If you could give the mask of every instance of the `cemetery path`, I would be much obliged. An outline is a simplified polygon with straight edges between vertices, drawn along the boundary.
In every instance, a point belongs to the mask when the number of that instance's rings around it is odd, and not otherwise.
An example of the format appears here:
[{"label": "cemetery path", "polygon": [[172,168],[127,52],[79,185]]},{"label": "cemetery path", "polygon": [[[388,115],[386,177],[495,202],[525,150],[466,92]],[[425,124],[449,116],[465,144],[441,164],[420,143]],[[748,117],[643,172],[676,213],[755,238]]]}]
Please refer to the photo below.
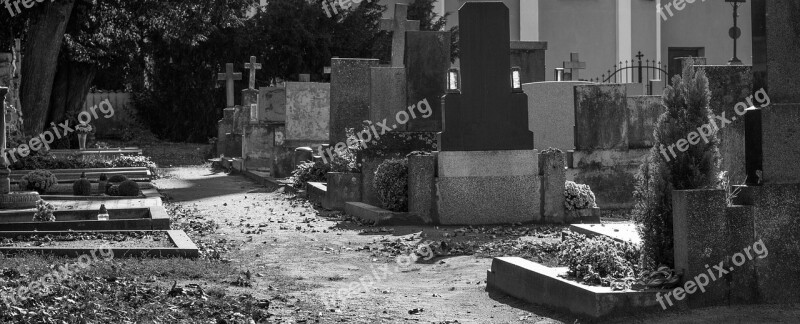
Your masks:
[{"label": "cemetery path", "polygon": [[[367,247],[383,240],[405,239],[422,235],[432,238],[441,230],[434,228],[394,227],[394,232],[373,233],[371,228],[322,216],[306,202],[282,193],[260,187],[242,177],[213,172],[205,168],[186,167],[167,170],[165,178],[155,181],[164,195],[220,225],[215,237],[235,241],[237,248],[225,255],[236,268],[252,271],[254,284],[252,289],[231,286],[230,290],[272,299],[270,312],[286,319],[317,321],[321,323],[542,323],[574,323],[574,319],[542,309],[535,309],[513,299],[486,293],[486,271],[490,266],[491,259],[465,256],[432,259],[400,268],[388,251],[371,250]],[[182,284],[203,282],[187,280]]]},{"label": "cemetery path", "polygon": [[[385,247],[400,247],[405,242],[440,239],[455,228],[402,226],[383,228],[368,227],[318,211],[305,201],[273,189],[259,186],[240,176],[233,176],[199,167],[184,167],[166,170],[164,178],[155,181],[161,192],[175,203],[191,210],[205,220],[214,220],[219,226],[216,233],[201,237],[191,237],[196,242],[227,242],[231,247],[223,256],[236,271],[250,271],[252,287],[240,287],[223,280],[229,295],[246,293],[271,300],[270,311],[279,323],[586,323],[590,321],[521,302],[515,299],[485,291],[486,270],[490,267],[491,258],[472,256],[438,257],[404,266],[396,262],[397,251]],[[761,305],[754,306],[719,307],[687,311],[683,310],[619,318],[602,322],[627,323],[677,323],[762,322],[766,319],[789,323],[800,317],[800,307]],[[184,285],[192,283],[206,285],[215,280],[210,275],[200,279],[188,278],[178,282]]]}]

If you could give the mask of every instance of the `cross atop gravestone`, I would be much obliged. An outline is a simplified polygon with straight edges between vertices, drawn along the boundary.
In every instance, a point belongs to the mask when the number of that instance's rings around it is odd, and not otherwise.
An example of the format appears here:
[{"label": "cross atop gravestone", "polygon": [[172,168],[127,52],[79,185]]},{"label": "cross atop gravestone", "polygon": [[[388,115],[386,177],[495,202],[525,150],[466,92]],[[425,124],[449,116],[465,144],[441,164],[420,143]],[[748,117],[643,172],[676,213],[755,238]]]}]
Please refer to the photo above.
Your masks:
[{"label": "cross atop gravestone", "polygon": [[381,30],[393,32],[392,41],[392,56],[391,67],[402,67],[404,62],[405,40],[405,31],[418,31],[420,22],[417,20],[406,20],[408,5],[406,4],[397,3],[395,6],[394,19],[381,19]]},{"label": "cross atop gravestone", "polygon": [[579,81],[578,73],[580,69],[586,69],[586,62],[580,62],[578,53],[570,53],[570,61],[563,62],[563,69],[570,69],[572,78],[572,80]]},{"label": "cross atop gravestone", "polygon": [[218,73],[218,81],[226,81],[226,96],[227,100],[226,103],[227,107],[234,107],[235,104],[234,99],[234,80],[242,80],[242,73],[234,73],[234,67],[233,63],[226,63],[226,73]]},{"label": "cross atop gravestone", "polygon": [[461,93],[449,93],[444,96],[443,131],[439,136],[439,147],[441,151],[486,151],[509,150],[533,150],[533,135],[528,126],[527,95],[521,91],[512,91],[511,83],[509,9],[501,2],[467,2],[459,9],[460,32],[461,66]]},{"label": "cross atop gravestone", "polygon": [[250,57],[250,61],[249,63],[245,63],[245,69],[249,69],[250,70],[249,81],[249,89],[255,89],[255,85],[256,71],[257,70],[261,69],[262,67],[261,63],[256,63],[256,59],[255,55]]}]

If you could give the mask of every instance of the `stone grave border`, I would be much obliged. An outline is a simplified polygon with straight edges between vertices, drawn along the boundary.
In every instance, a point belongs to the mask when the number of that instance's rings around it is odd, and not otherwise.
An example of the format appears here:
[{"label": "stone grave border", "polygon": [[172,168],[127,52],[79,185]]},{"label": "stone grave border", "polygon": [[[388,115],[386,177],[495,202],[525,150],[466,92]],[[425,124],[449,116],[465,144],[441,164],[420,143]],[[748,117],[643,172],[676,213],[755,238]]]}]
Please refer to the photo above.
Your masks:
[{"label": "stone grave border", "polygon": [[[491,269],[487,271],[487,291],[495,290],[533,304],[545,305],[572,313],[584,315],[597,319],[617,315],[641,312],[658,312],[662,311],[659,303],[656,298],[657,293],[664,294],[672,290],[660,289],[653,289],[645,291],[612,291],[609,287],[591,286],[585,285],[559,277],[558,275],[566,272],[566,268],[552,268],[518,257],[498,257],[493,259]],[[685,308],[684,301],[677,301],[677,308]]]},{"label": "stone grave border", "polygon": [[[3,214],[0,214],[0,232],[18,232],[41,231],[55,232],[62,231],[135,231],[166,230],[170,230],[170,218],[163,206],[149,206],[151,207],[135,208],[109,209],[109,213],[118,215],[122,212],[126,216],[137,216],[141,215],[142,211],[146,211],[147,217],[137,218],[111,219],[107,221],[89,220],[45,222],[3,222]],[[65,210],[61,211],[56,211],[55,214],[86,214],[90,216],[96,215],[98,211],[92,210]],[[33,214],[29,212],[25,215]]]},{"label": "stone grave border", "polygon": [[[165,232],[175,247],[171,248],[157,248],[153,249],[141,248],[111,248],[115,258],[126,257],[174,257],[195,258],[199,257],[199,250],[184,231],[180,230],[167,230],[163,231],[135,231],[138,232]],[[77,248],[37,247],[0,247],[0,253],[7,255],[11,254],[24,253],[50,254],[60,256],[77,257],[81,255],[88,254],[93,250],[97,250],[100,247],[92,246]],[[0,237],[16,237],[22,235],[38,235],[74,233],[86,232],[97,233],[124,233],[128,231],[113,230],[115,231],[76,231],[72,232],[58,231],[38,231],[16,232],[0,232]]]}]

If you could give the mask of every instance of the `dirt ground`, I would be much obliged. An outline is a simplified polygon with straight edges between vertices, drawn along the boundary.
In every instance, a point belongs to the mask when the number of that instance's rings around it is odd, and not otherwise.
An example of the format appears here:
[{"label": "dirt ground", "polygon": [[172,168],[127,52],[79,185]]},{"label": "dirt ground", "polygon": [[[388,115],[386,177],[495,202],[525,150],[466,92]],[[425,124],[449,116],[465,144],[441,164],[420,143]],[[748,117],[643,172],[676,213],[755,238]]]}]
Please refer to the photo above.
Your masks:
[{"label": "dirt ground", "polygon": [[[225,241],[232,247],[221,254],[225,262],[252,276],[253,287],[231,287],[235,291],[273,300],[269,310],[279,322],[294,323],[586,323],[592,321],[539,306],[534,306],[500,294],[486,291],[486,272],[491,263],[491,257],[471,255],[453,256],[446,255],[414,262],[404,257],[410,253],[399,248],[428,240],[439,241],[459,234],[458,227],[419,227],[403,226],[379,228],[361,225],[340,216],[321,213],[304,200],[271,188],[264,188],[240,176],[230,175],[204,167],[179,167],[165,170],[163,178],[155,181],[161,192],[173,202],[191,210],[205,220],[213,220],[220,225],[216,233],[200,238],[192,237],[196,242]],[[732,323],[799,322],[800,306],[772,306],[720,307],[695,310],[673,310],[648,315],[608,319],[602,322],[629,323]],[[485,242],[509,237],[507,227],[462,233],[460,240]],[[527,229],[531,236],[543,240],[557,238],[556,229]],[[186,279],[181,284],[204,282]]]}]

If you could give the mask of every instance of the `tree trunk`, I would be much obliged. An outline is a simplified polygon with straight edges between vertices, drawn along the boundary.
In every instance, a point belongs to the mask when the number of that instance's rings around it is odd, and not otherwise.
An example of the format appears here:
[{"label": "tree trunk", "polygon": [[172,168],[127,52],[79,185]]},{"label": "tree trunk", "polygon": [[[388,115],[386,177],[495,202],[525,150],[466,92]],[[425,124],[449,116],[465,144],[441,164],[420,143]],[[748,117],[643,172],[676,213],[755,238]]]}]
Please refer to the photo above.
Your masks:
[{"label": "tree trunk", "polygon": [[48,114],[49,104],[60,51],[66,27],[76,0],[60,0],[44,4],[46,7],[37,19],[31,26],[26,36],[26,45],[24,49],[21,88],[20,94],[24,116],[24,130],[27,135],[34,136],[43,130]]},{"label": "tree trunk", "polygon": [[80,112],[97,71],[96,66],[84,63],[61,61],[58,66],[53,86],[48,117],[45,121],[46,125],[53,121],[57,123],[63,121],[65,117],[71,114],[76,114]]},{"label": "tree trunk", "polygon": [[[97,70],[96,66],[89,64],[59,60],[58,66],[53,86],[49,109],[47,117],[45,121],[45,129],[52,122],[58,123],[64,120],[69,116],[75,116],[80,112],[83,106],[91,84],[96,74]],[[51,146],[54,148],[70,148],[70,137],[64,137],[55,141]]]}]

